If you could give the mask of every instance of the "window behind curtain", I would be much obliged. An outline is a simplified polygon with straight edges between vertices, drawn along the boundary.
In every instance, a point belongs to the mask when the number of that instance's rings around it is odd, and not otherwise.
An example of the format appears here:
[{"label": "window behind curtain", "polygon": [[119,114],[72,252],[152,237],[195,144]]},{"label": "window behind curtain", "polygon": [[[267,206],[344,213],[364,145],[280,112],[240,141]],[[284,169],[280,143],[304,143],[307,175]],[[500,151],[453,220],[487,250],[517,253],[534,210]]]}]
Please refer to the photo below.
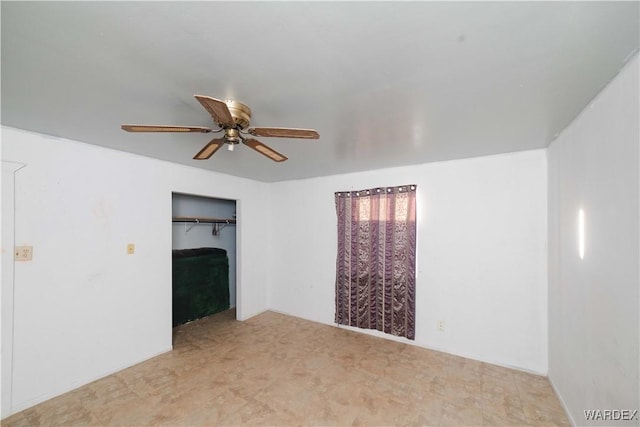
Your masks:
[{"label": "window behind curtain", "polygon": [[375,329],[394,335],[415,339],[415,258],[416,226],[415,185],[397,186],[335,193],[335,199],[338,222],[338,247],[335,297],[336,307],[335,322],[340,324],[369,329]]}]

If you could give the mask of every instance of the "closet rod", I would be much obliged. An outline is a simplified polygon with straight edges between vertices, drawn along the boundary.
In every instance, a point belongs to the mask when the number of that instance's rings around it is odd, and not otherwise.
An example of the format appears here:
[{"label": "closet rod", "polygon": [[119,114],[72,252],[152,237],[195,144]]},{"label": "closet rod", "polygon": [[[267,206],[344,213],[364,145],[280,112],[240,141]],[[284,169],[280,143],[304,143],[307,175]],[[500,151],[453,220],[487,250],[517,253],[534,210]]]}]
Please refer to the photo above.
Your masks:
[{"label": "closet rod", "polygon": [[236,224],[236,218],[218,218],[196,217],[173,217],[171,222],[193,222],[198,223],[221,224]]}]

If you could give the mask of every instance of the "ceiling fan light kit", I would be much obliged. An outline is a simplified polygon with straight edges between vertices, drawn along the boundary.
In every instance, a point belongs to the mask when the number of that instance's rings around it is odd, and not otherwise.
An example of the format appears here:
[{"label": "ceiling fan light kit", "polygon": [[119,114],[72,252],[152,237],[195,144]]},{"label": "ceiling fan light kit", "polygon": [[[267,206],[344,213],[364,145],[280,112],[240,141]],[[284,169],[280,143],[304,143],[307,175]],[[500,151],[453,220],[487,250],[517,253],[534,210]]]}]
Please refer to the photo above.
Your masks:
[{"label": "ceiling fan light kit", "polygon": [[133,124],[122,124],[121,129],[130,132],[161,132],[212,133],[224,132],[224,136],[220,138],[214,138],[193,157],[197,160],[209,159],[223,144],[227,144],[229,151],[233,151],[235,145],[241,142],[261,154],[276,162],[286,161],[287,157],[261,142],[253,138],[246,138],[245,135],[265,137],[295,138],[304,139],[320,139],[317,130],[309,129],[266,127],[259,127],[249,128],[251,117],[251,109],[245,104],[232,100],[223,101],[203,95],[195,95],[195,97],[210,114],[214,122],[219,128],[215,130],[210,128],[193,126],[141,125]]}]

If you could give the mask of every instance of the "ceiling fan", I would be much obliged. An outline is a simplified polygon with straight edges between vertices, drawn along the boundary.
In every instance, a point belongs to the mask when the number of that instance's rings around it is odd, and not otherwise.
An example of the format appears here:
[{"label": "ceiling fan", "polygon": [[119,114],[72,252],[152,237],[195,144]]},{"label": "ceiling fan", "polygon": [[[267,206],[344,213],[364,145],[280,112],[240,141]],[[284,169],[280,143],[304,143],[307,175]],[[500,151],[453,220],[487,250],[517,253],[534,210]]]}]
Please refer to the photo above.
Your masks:
[{"label": "ceiling fan", "polygon": [[222,101],[211,97],[200,95],[193,95],[210,114],[219,129],[212,129],[206,127],[124,124],[120,127],[127,132],[177,132],[214,133],[225,132],[222,137],[213,139],[193,157],[197,160],[209,159],[222,145],[228,144],[229,151],[233,151],[234,146],[241,142],[265,156],[277,162],[286,161],[287,157],[261,142],[248,136],[314,139],[319,139],[318,131],[311,129],[285,128],[275,127],[249,127],[251,116],[251,109],[246,105],[240,102],[232,100]]}]

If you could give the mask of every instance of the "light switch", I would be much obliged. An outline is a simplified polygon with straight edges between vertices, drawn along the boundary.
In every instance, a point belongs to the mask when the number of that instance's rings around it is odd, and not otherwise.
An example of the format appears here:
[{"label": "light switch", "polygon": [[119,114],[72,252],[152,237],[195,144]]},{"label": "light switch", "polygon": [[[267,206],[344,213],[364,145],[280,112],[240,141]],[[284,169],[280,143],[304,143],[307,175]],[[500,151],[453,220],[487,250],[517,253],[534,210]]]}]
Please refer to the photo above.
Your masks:
[{"label": "light switch", "polygon": [[127,254],[129,254],[130,255],[135,253],[135,244],[129,243],[131,244],[127,244]]}]

